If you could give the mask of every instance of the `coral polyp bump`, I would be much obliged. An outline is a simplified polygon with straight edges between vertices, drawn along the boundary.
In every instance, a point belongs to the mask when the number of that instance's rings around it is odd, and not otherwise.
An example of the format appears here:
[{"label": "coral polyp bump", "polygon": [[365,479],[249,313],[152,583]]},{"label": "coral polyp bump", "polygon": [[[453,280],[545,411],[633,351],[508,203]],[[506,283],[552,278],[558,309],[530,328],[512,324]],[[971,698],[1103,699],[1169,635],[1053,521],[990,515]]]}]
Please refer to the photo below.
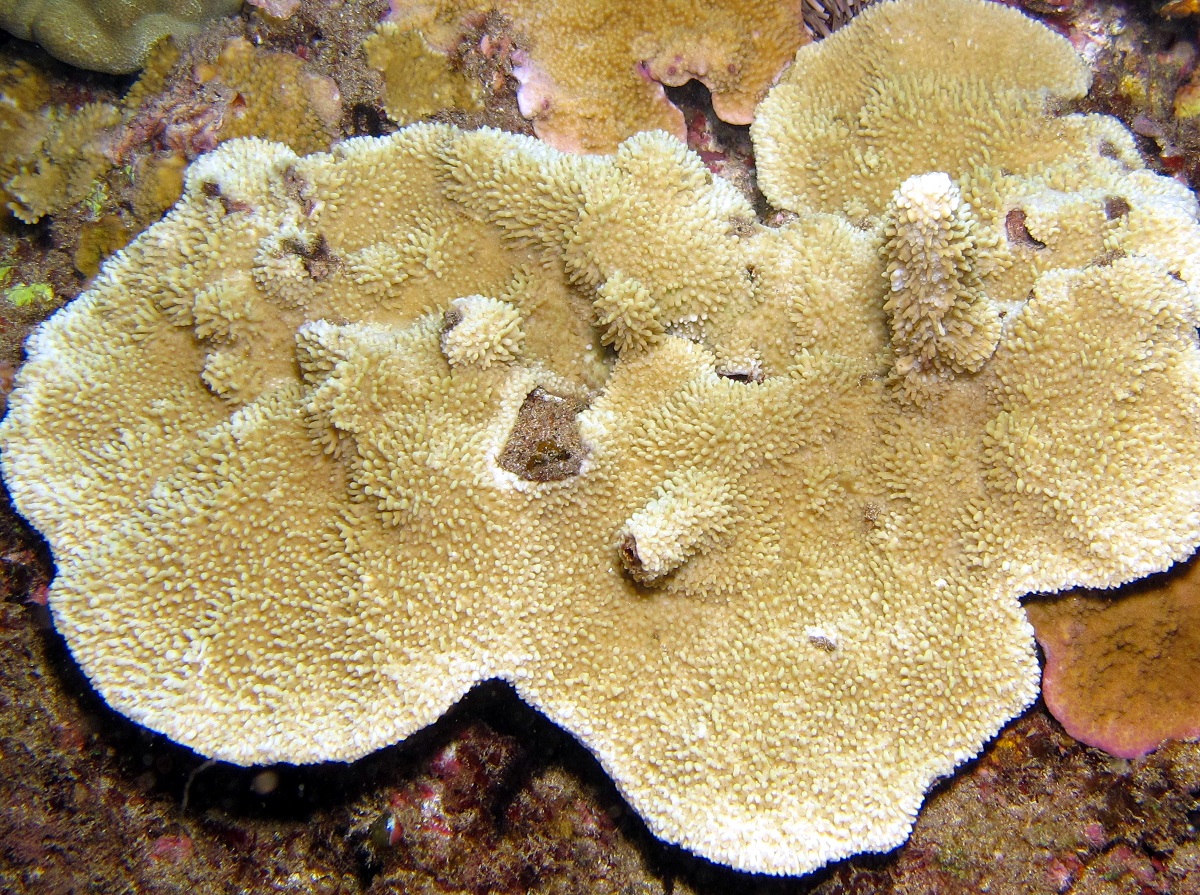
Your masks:
[{"label": "coral polyp bump", "polygon": [[[49,598],[57,625],[97,689],[121,712],[209,756],[243,764],[355,759],[430,724],[477,682],[498,677],[590,748],[655,834],[719,862],[769,874],[801,874],[850,853],[891,849],[907,836],[928,785],[966,759],[1037,694],[1038,666],[1020,598],[1032,590],[1117,584],[1163,568],[1192,551],[1200,537],[1200,363],[1196,202],[1184,188],[1144,170],[1129,134],[1113,119],[1051,112],[1086,87],[1086,72],[1068,44],[1015,11],[976,0],[902,0],[873,8],[821,44],[806,47],[754,126],[766,193],[797,216],[783,228],[761,227],[744,198],[666,133],[638,134],[608,156],[567,156],[526,137],[424,124],[305,156],[264,140],[232,140],[189,168],[183,200],[104,268],[92,288],[37,331],[0,433],[5,476],[18,507],[50,540],[59,569]],[[831,70],[854,89],[823,90]],[[896,110],[931,109],[923,126]]]}]

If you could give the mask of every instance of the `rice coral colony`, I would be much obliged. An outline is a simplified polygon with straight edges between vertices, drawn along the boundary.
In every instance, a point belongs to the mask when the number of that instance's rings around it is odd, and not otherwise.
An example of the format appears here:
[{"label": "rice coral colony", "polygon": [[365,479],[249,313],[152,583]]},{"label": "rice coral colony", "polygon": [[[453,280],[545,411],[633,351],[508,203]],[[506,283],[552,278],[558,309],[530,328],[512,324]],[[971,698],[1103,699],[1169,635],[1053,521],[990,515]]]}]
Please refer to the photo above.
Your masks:
[{"label": "rice coral colony", "polygon": [[[666,134],[639,134],[607,157],[562,155],[527,137],[425,124],[304,157],[263,140],[232,141],[190,167],[183,201],[103,270],[95,286],[37,333],[0,435],[5,475],[18,506],[51,541],[59,567],[50,598],[57,623],[98,690],[122,712],[206,754],[238,763],[354,759],[431,723],[478,680],[498,677],[589,746],[656,834],[734,867],[786,875],[905,839],[928,784],[966,758],[1036,695],[1038,667],[1019,597],[1034,589],[1115,584],[1164,567],[1194,549],[1200,529],[1200,371],[1196,202],[1183,187],[1144,171],[1129,134],[1108,118],[1046,112],[1086,89],[1086,73],[1066,42],[1012,10],[975,0],[903,0],[874,7],[823,43],[805,48],[754,126],[765,190],[797,218],[778,230],[759,226],[741,195]],[[905,109],[928,110],[926,131]],[[830,94],[831,71],[849,87]]]},{"label": "rice coral colony", "polygon": [[169,34],[181,39],[195,34],[206,21],[235,13],[241,4],[240,0],[0,0],[0,28],[19,38],[37,42],[51,55],[68,63],[92,70],[120,74],[136,71],[144,65],[153,45]]},{"label": "rice coral colony", "polygon": [[[808,41],[801,0],[557,0],[549,3],[538,0],[436,0],[432,2],[394,1],[392,21],[380,34],[388,43],[396,41],[399,32],[386,29],[416,29],[443,49],[450,49],[462,20],[490,9],[509,18],[524,50],[514,73],[521,86],[517,96],[522,115],[533,120],[536,134],[552,147],[570,151],[611,152],[621,140],[643,130],[663,129],[682,139],[685,135],[683,113],[668,100],[663,88],[698,79],[711,89],[714,111],[726,122],[748,124],[755,107],[800,45]],[[399,65],[398,48],[389,51],[394,60],[385,73],[389,107],[401,104],[397,94],[413,81],[413,67]],[[445,75],[430,78],[444,82],[443,93],[455,88]]]}]

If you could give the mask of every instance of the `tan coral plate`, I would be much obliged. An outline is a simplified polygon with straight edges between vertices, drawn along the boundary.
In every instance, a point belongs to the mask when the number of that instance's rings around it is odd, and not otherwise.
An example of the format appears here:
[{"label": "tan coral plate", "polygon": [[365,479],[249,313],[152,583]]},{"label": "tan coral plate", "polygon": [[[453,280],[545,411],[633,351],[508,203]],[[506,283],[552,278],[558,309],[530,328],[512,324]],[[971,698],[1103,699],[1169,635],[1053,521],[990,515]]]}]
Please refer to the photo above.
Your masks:
[{"label": "tan coral plate", "polygon": [[1185,188],[1145,171],[1127,131],[1107,117],[1048,113],[1086,90],[1087,72],[1067,43],[1013,10],[975,0],[903,0],[874,7],[826,41],[805,47],[753,127],[765,194],[797,217],[779,230],[757,225],[750,205],[669,135],[640,134],[606,157],[563,155],[529,138],[425,124],[304,157],[264,140],[234,140],[191,166],[181,203],[102,270],[94,287],[37,331],[0,433],[4,475],[19,508],[51,542],[58,568],[50,599],[56,623],[94,685],[116,709],[206,755],[241,764],[355,759],[428,725],[480,680],[499,677],[592,750],[654,833],[713,860],[768,874],[801,874],[854,852],[887,850],[906,838],[927,787],[967,758],[1036,696],[1039,670],[1020,597],[1032,590],[1116,584],[1164,568],[1193,550],[1200,534],[1200,369],[1196,202]]}]

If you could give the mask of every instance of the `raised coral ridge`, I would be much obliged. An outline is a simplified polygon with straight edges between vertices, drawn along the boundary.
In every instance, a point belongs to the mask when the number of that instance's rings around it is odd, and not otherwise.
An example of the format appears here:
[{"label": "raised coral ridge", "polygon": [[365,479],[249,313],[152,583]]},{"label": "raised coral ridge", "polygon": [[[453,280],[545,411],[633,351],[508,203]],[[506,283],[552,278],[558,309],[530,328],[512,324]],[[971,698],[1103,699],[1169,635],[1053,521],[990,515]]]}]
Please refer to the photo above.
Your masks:
[{"label": "raised coral ridge", "polygon": [[980,250],[973,213],[949,175],[938,172],[907,178],[894,194],[887,213],[885,253],[890,294],[883,308],[888,312],[896,358],[895,369],[907,389],[921,390],[924,377],[978,370],[993,351],[1000,334],[1000,318],[986,301],[979,284]]},{"label": "raised coral ridge", "polygon": [[[857,851],[890,849],[906,837],[928,785],[967,758],[1037,694],[1038,668],[1020,597],[1035,589],[1111,585],[1163,568],[1193,550],[1200,535],[1200,370],[1196,202],[1183,187],[1143,171],[1128,134],[1111,119],[1047,113],[1046,96],[1080,81],[1068,45],[1014,12],[972,0],[907,0],[874,8],[796,62],[873,35],[874,107],[925,96],[1003,102],[1023,115],[987,119],[1005,141],[1002,164],[946,142],[919,165],[931,136],[912,126],[813,169],[801,134],[778,138],[790,107],[781,98],[766,125],[774,153],[762,176],[787,181],[797,218],[779,230],[758,226],[741,195],[667,134],[639,134],[608,157],[564,155],[526,137],[424,124],[305,156],[264,140],[233,140],[189,168],[183,201],[102,271],[95,286],[38,332],[0,432],[4,471],[17,504],[52,543],[59,569],[49,597],[58,625],[101,694],[124,713],[208,755],[239,763],[351,760],[429,725],[477,681],[499,677],[592,750],[655,833],[715,860],[766,873],[802,873]],[[935,47],[962,87],[889,74],[907,51],[879,22],[913,35],[954,25]],[[1052,50],[1043,88],[1026,60],[978,52],[1006,42]],[[920,364],[919,401],[906,385]]]}]

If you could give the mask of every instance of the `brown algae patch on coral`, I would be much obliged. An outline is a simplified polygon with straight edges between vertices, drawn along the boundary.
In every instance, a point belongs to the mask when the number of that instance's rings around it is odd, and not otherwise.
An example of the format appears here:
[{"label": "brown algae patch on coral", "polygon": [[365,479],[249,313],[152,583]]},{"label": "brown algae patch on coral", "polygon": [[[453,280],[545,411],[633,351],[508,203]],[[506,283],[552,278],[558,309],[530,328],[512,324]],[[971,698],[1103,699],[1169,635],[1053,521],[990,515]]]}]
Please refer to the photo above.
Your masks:
[{"label": "brown algae patch on coral", "polygon": [[[497,677],[590,748],[655,834],[739,869],[798,874],[857,851],[890,849],[906,837],[928,785],[966,759],[1036,695],[1038,668],[1020,597],[1035,589],[1116,584],[1162,568],[1193,550],[1200,527],[1200,371],[1196,202],[1183,188],[1145,172],[1124,130],[1107,118],[1048,115],[1041,91],[1077,85],[1066,46],[1015,13],[972,0],[907,0],[872,8],[824,44],[874,34],[864,53],[886,74],[895,48],[877,17],[909,32],[954,20],[956,40],[931,42],[972,97],[1009,102],[1036,144],[1001,171],[949,142],[920,168],[921,130],[893,133],[895,160],[879,162],[853,144],[827,166],[826,198],[863,190],[861,201],[793,202],[795,219],[778,229],[759,227],[742,195],[666,134],[638,134],[606,157],[564,155],[526,137],[426,124],[301,157],[281,144],[236,139],[191,166],[179,205],[102,270],[94,288],[37,332],[0,435],[5,475],[18,506],[53,544],[59,569],[49,597],[60,629],[97,689],[121,712],[206,754],[243,764],[354,759],[428,725],[477,682]],[[1024,28],[1052,54],[1048,88],[1014,55],[1012,72],[976,51]],[[801,134],[777,138],[792,101],[777,103],[771,123],[776,170],[811,172]],[[911,102],[956,96],[951,84],[885,76],[870,94],[886,104],[899,82]],[[1002,231],[1013,207],[1040,246],[1009,245]]]},{"label": "brown algae patch on coral", "polygon": [[485,5],[465,0],[443,0],[430,4],[396,0],[391,18],[405,28],[419,28],[435,45],[453,41],[462,21],[491,9],[510,19],[525,54],[513,73],[521,84],[518,99],[522,114],[533,120],[536,134],[557,149],[592,152],[611,152],[621,140],[642,130],[663,129],[681,138],[686,134],[682,114],[667,99],[663,86],[680,86],[695,77],[711,90],[714,109],[723,120],[744,125],[753,118],[755,107],[799,46],[809,41],[800,2],[765,2],[761,0],[724,0],[720,2],[640,2],[601,0],[582,2],[529,3],[518,0],[503,0]]}]

